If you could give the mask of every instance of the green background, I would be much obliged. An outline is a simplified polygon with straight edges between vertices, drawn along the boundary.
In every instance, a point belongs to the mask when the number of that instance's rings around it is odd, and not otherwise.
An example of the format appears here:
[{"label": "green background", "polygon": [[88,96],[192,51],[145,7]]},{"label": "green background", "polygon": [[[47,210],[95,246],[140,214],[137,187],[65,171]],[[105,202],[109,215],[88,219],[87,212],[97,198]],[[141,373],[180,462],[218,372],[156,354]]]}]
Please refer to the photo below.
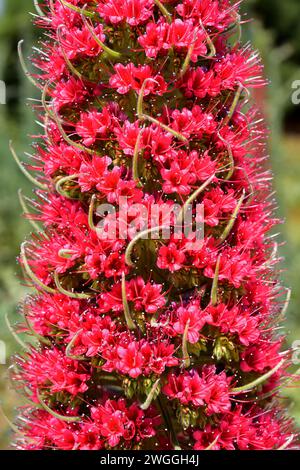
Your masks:
[{"label": "green background", "polygon": [[[271,81],[265,96],[258,96],[272,132],[270,143],[271,162],[275,176],[274,183],[279,204],[278,214],[287,220],[282,228],[281,239],[286,241],[279,250],[284,258],[281,275],[285,285],[292,287],[292,298],[288,312],[288,347],[296,340],[300,338],[300,293],[298,288],[300,272],[300,141],[300,107],[292,104],[292,82],[300,79],[300,0],[244,0],[243,10],[248,13],[243,19],[256,18],[244,25],[244,40],[250,39],[262,54],[266,69],[266,75]],[[5,342],[7,349],[7,358],[18,350],[18,346],[9,332],[4,320],[4,315],[8,314],[13,324],[18,318],[17,305],[26,290],[21,284],[20,275],[16,262],[20,243],[30,231],[30,225],[22,217],[17,195],[18,188],[23,188],[24,193],[30,197],[32,190],[30,185],[19,171],[11,157],[8,148],[8,140],[12,139],[20,155],[24,151],[30,152],[31,137],[38,129],[27,97],[36,97],[36,91],[23,75],[18,64],[16,46],[19,39],[25,39],[25,56],[28,55],[36,34],[29,11],[34,12],[31,0],[0,0],[0,79],[6,83],[7,101],[6,105],[0,104],[0,340]],[[8,379],[8,365],[0,365],[0,393],[1,407],[9,418],[13,418],[15,405],[21,401],[13,391]],[[287,391],[290,398],[288,404],[290,412],[300,424],[300,401],[299,390],[294,388]],[[10,430],[4,418],[0,414],[0,450],[8,447]]]}]

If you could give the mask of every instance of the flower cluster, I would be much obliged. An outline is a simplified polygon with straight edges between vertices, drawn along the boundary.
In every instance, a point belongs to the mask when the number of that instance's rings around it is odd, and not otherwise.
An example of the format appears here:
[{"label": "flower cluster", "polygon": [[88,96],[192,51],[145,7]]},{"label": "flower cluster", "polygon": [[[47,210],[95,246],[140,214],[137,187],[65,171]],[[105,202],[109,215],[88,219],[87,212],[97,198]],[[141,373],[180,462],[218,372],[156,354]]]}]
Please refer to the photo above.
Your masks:
[{"label": "flower cluster", "polygon": [[[37,108],[45,132],[33,146],[33,158],[26,169],[38,187],[33,200],[23,197],[23,208],[35,231],[22,246],[19,260],[27,283],[38,291],[25,299],[22,312],[25,321],[17,329],[36,340],[25,355],[17,357],[12,379],[33,404],[22,409],[16,424],[20,432],[14,441],[19,449],[97,450],[102,449],[274,449],[298,447],[296,433],[275,399],[282,382],[287,380],[288,353],[280,352],[284,338],[277,327],[285,309],[285,293],[276,276],[277,244],[269,232],[277,224],[271,192],[271,175],[266,166],[266,131],[258,110],[250,101],[250,90],[265,84],[257,52],[235,40],[240,26],[239,3],[232,0],[50,0],[45,0],[36,21],[45,33],[31,60],[38,70],[31,79],[42,92],[42,106]],[[179,235],[176,230],[191,208],[194,226],[203,226],[203,237],[199,240],[193,230]],[[162,234],[165,226],[170,228],[168,238]]]}]

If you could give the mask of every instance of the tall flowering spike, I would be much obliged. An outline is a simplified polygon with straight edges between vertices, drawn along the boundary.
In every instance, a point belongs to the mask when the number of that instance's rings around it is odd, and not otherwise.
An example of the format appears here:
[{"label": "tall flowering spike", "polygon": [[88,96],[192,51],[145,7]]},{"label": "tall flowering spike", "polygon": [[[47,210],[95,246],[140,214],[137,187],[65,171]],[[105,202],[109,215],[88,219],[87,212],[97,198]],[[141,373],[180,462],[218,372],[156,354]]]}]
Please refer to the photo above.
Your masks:
[{"label": "tall flowering spike", "polygon": [[[23,303],[24,324],[20,329],[32,336],[32,344],[16,361],[14,382],[33,404],[20,410],[14,445],[21,449],[196,449],[261,450],[298,448],[297,433],[276,400],[281,387],[288,379],[289,354],[280,352],[284,338],[277,327],[286,309],[285,292],[278,282],[276,244],[269,231],[279,222],[273,215],[269,172],[266,167],[266,132],[256,108],[249,101],[250,90],[265,85],[257,52],[236,41],[240,27],[239,4],[229,0],[45,0],[36,24],[46,31],[32,60],[38,71],[32,78],[42,93],[42,107],[37,108],[45,132],[34,146],[32,164],[22,168],[38,185],[35,200],[21,197],[26,216],[37,230],[22,246],[20,261],[27,282],[36,290]],[[201,241],[194,230],[179,235],[178,228],[189,214],[205,227]]]}]

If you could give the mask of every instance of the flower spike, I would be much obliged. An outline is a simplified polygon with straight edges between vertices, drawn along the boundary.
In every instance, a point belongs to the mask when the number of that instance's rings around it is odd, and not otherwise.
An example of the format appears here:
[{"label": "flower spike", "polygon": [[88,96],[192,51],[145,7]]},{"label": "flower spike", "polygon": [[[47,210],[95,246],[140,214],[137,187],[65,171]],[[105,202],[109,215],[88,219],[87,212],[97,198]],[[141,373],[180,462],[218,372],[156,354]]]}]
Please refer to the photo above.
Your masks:
[{"label": "flower spike", "polygon": [[[33,16],[44,37],[34,51],[33,65],[39,72],[30,74],[19,42],[20,61],[26,75],[41,91],[41,97],[29,101],[43,114],[35,119],[42,135],[34,137],[33,151],[22,165],[13,149],[13,156],[30,181],[38,185],[33,201],[19,193],[21,207],[38,233],[32,232],[28,244],[21,247],[20,263],[26,283],[37,289],[23,304],[25,330],[30,350],[15,357],[11,377],[32,404],[21,409],[17,424],[23,436],[14,438],[19,450],[123,450],[154,449],[161,445],[167,450],[279,450],[300,448],[294,423],[284,415],[284,400],[278,400],[281,388],[299,382],[299,374],[287,371],[294,349],[283,350],[282,321],[288,305],[290,290],[285,301],[279,275],[275,226],[278,222],[266,156],[266,128],[256,106],[250,106],[251,89],[265,86],[262,63],[250,44],[240,45],[240,0],[171,0],[34,0],[37,12]],[[199,223],[203,222],[202,239],[196,236]]]}]

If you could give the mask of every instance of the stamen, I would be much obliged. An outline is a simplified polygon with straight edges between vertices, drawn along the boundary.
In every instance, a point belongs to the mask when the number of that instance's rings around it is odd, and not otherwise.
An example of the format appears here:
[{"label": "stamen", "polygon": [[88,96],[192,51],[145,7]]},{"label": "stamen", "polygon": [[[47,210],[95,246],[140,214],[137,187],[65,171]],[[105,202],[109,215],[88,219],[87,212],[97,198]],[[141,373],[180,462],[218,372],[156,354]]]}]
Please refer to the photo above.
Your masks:
[{"label": "stamen", "polygon": [[295,437],[294,435],[291,435],[286,441],[283,445],[276,449],[273,450],[285,450],[293,441]]}]

